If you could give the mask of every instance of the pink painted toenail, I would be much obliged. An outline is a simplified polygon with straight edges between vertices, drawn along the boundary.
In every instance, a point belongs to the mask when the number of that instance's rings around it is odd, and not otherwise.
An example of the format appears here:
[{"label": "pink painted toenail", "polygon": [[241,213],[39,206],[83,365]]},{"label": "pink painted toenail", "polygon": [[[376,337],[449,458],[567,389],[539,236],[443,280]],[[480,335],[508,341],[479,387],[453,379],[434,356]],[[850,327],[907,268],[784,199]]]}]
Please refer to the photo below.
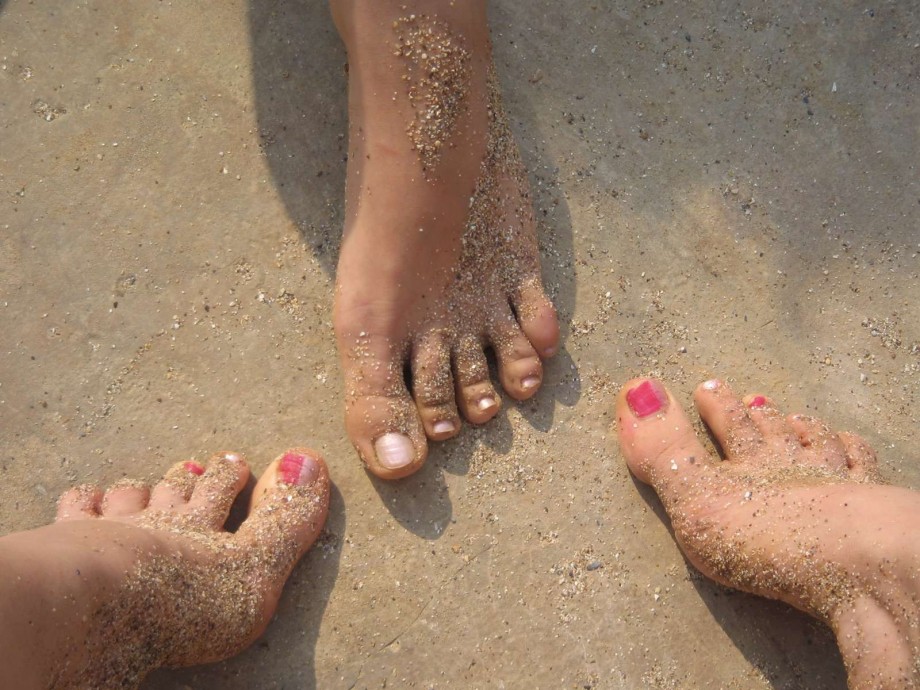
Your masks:
[{"label": "pink painted toenail", "polygon": [[521,381],[521,387],[525,390],[529,390],[539,386],[540,382],[540,378],[536,376],[528,376]]},{"label": "pink painted toenail", "polygon": [[712,391],[716,390],[720,386],[720,382],[714,378],[703,383],[702,386],[705,390]]},{"label": "pink painted toenail", "polygon": [[441,421],[437,422],[433,425],[433,429],[434,433],[439,434],[451,433],[456,429],[455,425],[452,421],[446,420]]},{"label": "pink painted toenail", "polygon": [[199,464],[193,461],[188,461],[183,464],[184,469],[190,473],[200,477],[205,472],[205,468]]},{"label": "pink painted toenail", "polygon": [[485,411],[493,408],[496,404],[494,398],[486,396],[479,400],[477,404],[477,408],[481,411]]},{"label": "pink painted toenail", "polygon": [[319,469],[317,463],[311,457],[295,452],[288,452],[281,459],[278,466],[278,472],[280,480],[286,484],[305,486],[314,482],[317,478],[319,474]]},{"label": "pink painted toenail", "polygon": [[377,458],[381,465],[389,469],[398,469],[409,465],[414,459],[415,455],[414,446],[408,437],[399,433],[387,433],[380,437],[374,442],[374,446]]},{"label": "pink painted toenail", "polygon": [[750,401],[749,406],[751,408],[758,408],[763,407],[766,403],[766,397],[758,395],[756,396]]},{"label": "pink painted toenail", "polygon": [[645,417],[657,412],[662,409],[667,401],[667,396],[661,386],[651,381],[647,380],[626,393],[626,400],[629,406],[638,417]]}]

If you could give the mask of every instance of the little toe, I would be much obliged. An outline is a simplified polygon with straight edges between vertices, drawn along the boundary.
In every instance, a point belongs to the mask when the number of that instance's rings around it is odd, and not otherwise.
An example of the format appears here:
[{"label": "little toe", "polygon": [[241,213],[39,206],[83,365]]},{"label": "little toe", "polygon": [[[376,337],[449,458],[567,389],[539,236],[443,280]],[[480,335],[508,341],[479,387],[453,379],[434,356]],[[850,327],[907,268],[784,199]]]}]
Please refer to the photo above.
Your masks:
[{"label": "little toe", "polygon": [[551,357],[558,351],[559,337],[559,326],[556,311],[552,303],[546,295],[538,277],[524,283],[512,300],[512,304],[521,327],[524,333],[540,357],[545,358]]},{"label": "little toe", "polygon": [[538,390],[542,382],[543,370],[541,360],[531,343],[522,331],[513,315],[509,311],[504,317],[493,322],[490,332],[490,340],[497,358],[499,378],[503,387],[510,396],[518,400],[524,400],[533,396]]},{"label": "little toe", "polygon": [[694,392],[694,400],[700,415],[711,431],[729,460],[744,460],[763,447],[763,438],[753,421],[748,414],[748,407],[735,395],[727,384],[717,379],[711,379],[699,385]]},{"label": "little toe", "polygon": [[777,408],[771,399],[762,395],[758,394],[745,396],[742,401],[747,408],[747,413],[766,444],[780,453],[781,457],[788,459],[793,459],[801,452],[801,446],[798,437],[786,418]]},{"label": "little toe", "polygon": [[155,485],[151,492],[148,507],[159,510],[168,510],[187,503],[192,494],[196,481],[205,471],[205,467],[194,461],[184,461],[174,465],[167,471],[162,480]]},{"label": "little toe", "polygon": [[328,471],[322,457],[311,449],[295,448],[288,451],[272,462],[257,482],[252,495],[249,515],[236,534],[236,539],[259,550],[259,573],[267,575],[279,589],[294,565],[312,545],[320,534],[328,514],[330,490]]},{"label": "little toe", "polygon": [[456,399],[458,407],[466,419],[474,424],[482,424],[493,418],[500,410],[500,399],[490,380],[488,364],[481,343],[471,338],[463,341],[453,352],[454,366],[454,377],[457,389]]},{"label": "little toe", "polygon": [[200,521],[202,525],[214,529],[220,529],[226,520],[231,506],[239,493],[246,484],[250,475],[249,468],[239,453],[225,452],[213,457],[208,463],[206,471],[196,482],[187,507],[188,512],[195,515]]},{"label": "little toe", "polygon": [[835,471],[845,471],[847,467],[847,459],[845,446],[840,437],[836,434],[820,420],[810,416],[796,414],[788,416],[787,421],[803,450],[803,456],[808,464],[820,467],[826,467]]},{"label": "little toe", "polygon": [[150,497],[150,490],[148,486],[138,481],[127,479],[122,479],[111,486],[106,492],[101,504],[101,514],[106,517],[115,517],[131,515],[140,512],[146,508]]},{"label": "little toe", "polygon": [[875,452],[867,442],[859,435],[847,432],[842,432],[837,435],[843,445],[850,478],[859,481],[877,483],[882,481],[880,476],[877,457]]},{"label": "little toe", "polygon": [[709,454],[700,443],[685,412],[661,383],[651,379],[635,379],[626,383],[618,395],[615,409],[620,447],[630,469],[638,479],[653,486],[667,506],[673,506],[689,488],[685,483],[696,478],[710,462]]},{"label": "little toe", "polygon": [[414,349],[412,360],[412,372],[413,394],[424,429],[429,438],[435,440],[445,440],[456,435],[460,429],[460,421],[456,406],[454,388],[450,360],[450,349],[445,337],[436,332],[432,332],[423,337]]},{"label": "little toe", "polygon": [[72,488],[62,494],[58,502],[56,517],[56,521],[64,521],[78,519],[96,518],[100,516],[99,507],[104,493],[98,487],[87,484]]}]

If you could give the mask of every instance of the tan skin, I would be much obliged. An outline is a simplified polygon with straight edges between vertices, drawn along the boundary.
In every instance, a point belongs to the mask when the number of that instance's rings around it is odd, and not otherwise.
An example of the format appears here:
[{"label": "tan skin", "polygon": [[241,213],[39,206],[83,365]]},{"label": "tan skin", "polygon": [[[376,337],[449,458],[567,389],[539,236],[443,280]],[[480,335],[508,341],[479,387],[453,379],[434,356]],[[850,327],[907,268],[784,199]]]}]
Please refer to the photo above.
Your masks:
[{"label": "tan skin", "polygon": [[920,545],[915,530],[920,518],[920,493],[878,483],[874,454],[864,441],[855,435],[830,431],[819,419],[781,414],[772,401],[762,396],[737,397],[724,382],[714,381],[699,386],[693,396],[699,413],[724,451],[725,461],[712,457],[700,443],[684,411],[659,382],[637,379],[626,384],[617,399],[616,412],[621,449],[633,474],[654,487],[671,518],[676,538],[684,554],[701,572],[723,584],[788,603],[824,621],[835,632],[853,690],[904,690],[920,687],[920,631],[915,624],[920,614]]},{"label": "tan skin", "polygon": [[[529,191],[516,153],[492,163],[488,153],[502,117],[489,91],[491,56],[484,1],[331,0],[332,12],[349,54],[349,157],[346,224],[337,277],[335,328],[346,382],[346,426],[359,454],[373,473],[390,480],[416,472],[426,459],[428,441],[455,437],[463,423],[484,424],[499,411],[500,399],[489,377],[482,349],[495,349],[502,387],[515,400],[534,396],[543,378],[542,362],[559,348],[555,311],[542,289]],[[696,391],[696,406],[727,454],[726,463],[712,458],[697,440],[683,411],[658,383],[661,409],[641,416],[630,406],[628,393],[647,382],[629,382],[617,402],[620,442],[632,472],[656,488],[672,519],[680,546],[700,571],[725,584],[788,602],[827,622],[836,633],[853,688],[915,688],[920,682],[918,620],[920,549],[910,529],[920,521],[918,494],[874,482],[874,455],[856,436],[833,434],[815,420],[781,417],[770,401],[738,400],[724,384]],[[148,630],[159,646],[156,664],[131,668],[131,677],[106,679],[114,688],[135,682],[156,665],[200,664],[233,654],[252,642],[266,626],[291,567],[317,538],[328,509],[328,477],[323,461],[313,457],[305,485],[294,491],[273,462],[257,485],[248,521],[234,536],[221,531],[228,507],[248,476],[245,463],[220,456],[190,490],[165,480],[151,492],[135,487],[65,493],[56,524],[0,538],[0,647],[5,653],[4,677],[14,688],[79,687],[112,655],[119,657],[121,638],[107,639],[98,615],[108,611],[107,623]],[[437,162],[424,163],[408,143],[407,126],[417,114],[405,93],[406,62],[394,52],[393,25],[408,13],[432,17],[469,55],[468,91]],[[199,613],[178,625],[155,618],[118,619],[127,590],[168,601],[176,591],[144,591],[137,568],[166,560],[176,585],[221,568],[253,604],[244,615],[234,606],[217,606],[214,593],[202,589]],[[486,177],[495,181],[486,222],[470,235],[470,202]],[[216,646],[189,632],[202,625],[233,632]],[[467,252],[468,241],[489,242],[488,251]],[[402,378],[405,364],[413,371],[412,391]],[[172,477],[189,471],[183,463]]]},{"label": "tan skin", "polygon": [[[233,498],[248,479],[248,467],[234,454],[217,455],[206,468],[180,463],[153,490],[117,484],[104,494],[97,490],[74,490],[62,496],[57,523],[0,538],[0,647],[5,653],[5,676],[16,688],[131,687],[157,665],[189,665],[227,657],[251,643],[266,626],[291,567],[316,539],[328,511],[329,482],[324,463],[311,450],[295,449],[270,465],[255,488],[249,518],[233,536],[220,530]],[[834,433],[816,419],[780,414],[773,403],[760,395],[737,398],[723,382],[711,382],[696,389],[695,403],[727,458],[713,458],[699,442],[685,413],[659,382],[637,379],[625,385],[615,407],[621,448],[633,473],[656,489],[671,517],[678,543],[695,567],[723,584],[787,602],[825,621],[837,636],[853,690],[908,690],[919,687],[920,634],[915,624],[920,608],[920,546],[912,530],[920,518],[920,493],[877,483],[873,451],[856,435]],[[159,584],[135,577],[139,569],[167,559],[177,577]],[[159,651],[156,663],[139,656],[131,636],[110,631],[144,632],[142,640]],[[155,614],[174,600],[183,602],[179,610],[195,612],[177,620]],[[212,589],[217,582],[246,597],[250,607],[227,606],[226,589]],[[285,468],[290,456],[303,459],[293,477]],[[148,664],[130,666],[130,675],[116,662],[140,658]],[[117,605],[139,594],[140,608]],[[221,638],[195,632],[201,629],[225,631]]]},{"label": "tan skin", "polygon": [[[270,464],[255,487],[248,518],[234,535],[221,530],[230,505],[249,477],[248,466],[235,454],[216,456],[206,467],[178,465],[152,491],[140,486],[116,485],[104,494],[93,488],[70,491],[61,497],[56,523],[44,527],[0,537],[0,646],[4,659],[4,686],[22,688],[133,687],[155,666],[180,666],[213,661],[239,652],[261,634],[274,612],[283,585],[296,561],[308,550],[320,532],[328,511],[329,481],[324,462],[314,452],[297,449],[306,460],[303,473],[290,476],[279,469],[289,453]],[[167,562],[171,576],[156,586],[137,578],[137,572],[158,562]],[[183,601],[183,616],[158,617],[153,602]],[[155,662],[137,650],[136,641],[158,648]],[[245,597],[246,607],[226,598],[227,587]],[[227,634],[203,636],[193,633],[194,629],[222,630]],[[140,607],[130,603],[139,595]]]},{"label": "tan skin", "polygon": [[[556,314],[542,287],[534,222],[526,177],[513,143],[502,164],[487,163],[490,137],[495,131],[488,112],[491,57],[485,1],[429,0],[425,2],[331,0],[332,13],[349,55],[349,156],[346,197],[346,220],[337,274],[334,322],[345,379],[347,432],[371,473],[391,480],[416,472],[426,459],[428,440],[439,441],[458,435],[463,423],[484,424],[498,412],[502,401],[490,378],[483,349],[491,347],[497,355],[501,385],[513,399],[524,400],[537,393],[543,376],[542,360],[553,355],[559,345]],[[465,84],[450,111],[453,118],[436,161],[424,161],[407,131],[421,107],[409,101],[407,76],[415,79],[422,70],[396,51],[401,37],[411,40],[411,28],[434,30],[434,44],[456,46],[466,60],[444,60],[440,74],[454,73],[454,83]],[[499,180],[487,220],[470,236],[471,198],[486,175]],[[412,370],[412,390],[406,386],[404,368]]]}]

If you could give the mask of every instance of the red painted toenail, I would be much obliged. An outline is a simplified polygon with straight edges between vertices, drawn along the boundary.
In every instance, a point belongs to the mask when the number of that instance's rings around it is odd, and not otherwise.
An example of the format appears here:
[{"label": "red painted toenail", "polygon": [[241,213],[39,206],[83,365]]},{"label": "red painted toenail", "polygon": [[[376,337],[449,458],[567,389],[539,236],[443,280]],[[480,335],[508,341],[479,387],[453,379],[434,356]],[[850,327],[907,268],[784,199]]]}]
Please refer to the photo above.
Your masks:
[{"label": "red painted toenail", "polygon": [[763,407],[766,403],[766,397],[758,395],[756,396],[750,401],[749,406],[751,408],[756,408]]},{"label": "red painted toenail", "polygon": [[188,472],[197,476],[201,476],[205,472],[205,468],[199,464],[193,461],[186,461],[183,466]]},{"label": "red painted toenail", "polygon": [[662,409],[667,401],[667,396],[663,389],[659,385],[647,380],[626,393],[626,400],[629,406],[636,415],[641,418],[657,412]]},{"label": "red painted toenail", "polygon": [[315,481],[318,476],[318,466],[312,459],[307,456],[300,453],[292,452],[288,452],[281,459],[278,466],[278,473],[281,481],[288,484],[305,486]]}]

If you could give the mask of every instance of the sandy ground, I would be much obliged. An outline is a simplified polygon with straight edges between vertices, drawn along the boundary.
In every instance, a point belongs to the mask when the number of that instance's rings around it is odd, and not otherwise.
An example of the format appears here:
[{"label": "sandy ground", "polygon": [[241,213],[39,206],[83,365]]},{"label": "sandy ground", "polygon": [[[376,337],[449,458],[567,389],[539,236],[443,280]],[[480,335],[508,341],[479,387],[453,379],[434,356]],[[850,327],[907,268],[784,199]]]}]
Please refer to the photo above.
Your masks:
[{"label": "sandy ground", "polygon": [[496,55],[508,107],[535,185],[545,274],[564,323],[565,344],[535,402],[507,406],[498,419],[434,450],[424,472],[390,486],[368,478],[343,434],[341,386],[330,321],[331,289],[341,223],[346,123],[344,57],[323,1],[255,0],[214,3],[12,0],[0,4],[0,529],[32,528],[52,518],[56,495],[74,482],[110,483],[123,476],[155,478],[174,461],[232,448],[246,453],[257,471],[286,446],[311,444],[327,456],[337,488],[326,535],[294,574],[269,634],[241,657],[215,666],[155,674],[146,688],[774,688],[843,689],[844,673],[829,632],[793,610],[706,583],[681,559],[655,497],[631,480],[608,434],[612,396],[624,379],[647,372],[662,376],[686,401],[695,383],[714,374],[865,435],[879,449],[889,480],[920,489],[917,443],[920,397],[920,146],[920,12],[914,2],[663,2],[495,1],[491,12]]}]

